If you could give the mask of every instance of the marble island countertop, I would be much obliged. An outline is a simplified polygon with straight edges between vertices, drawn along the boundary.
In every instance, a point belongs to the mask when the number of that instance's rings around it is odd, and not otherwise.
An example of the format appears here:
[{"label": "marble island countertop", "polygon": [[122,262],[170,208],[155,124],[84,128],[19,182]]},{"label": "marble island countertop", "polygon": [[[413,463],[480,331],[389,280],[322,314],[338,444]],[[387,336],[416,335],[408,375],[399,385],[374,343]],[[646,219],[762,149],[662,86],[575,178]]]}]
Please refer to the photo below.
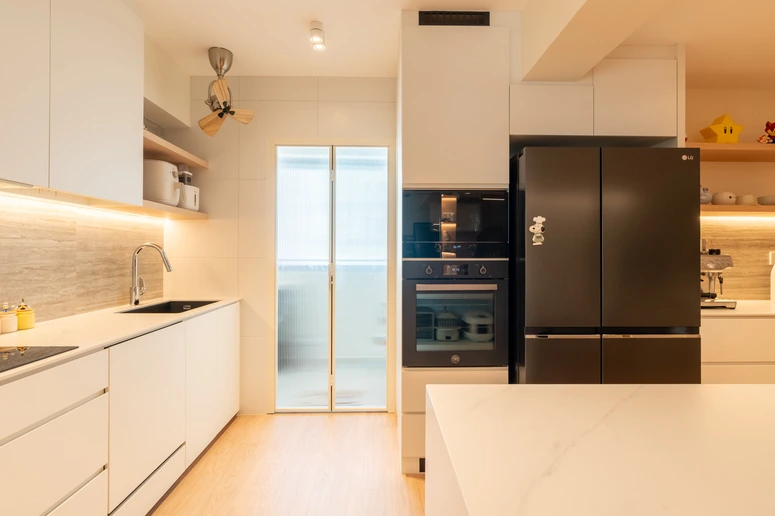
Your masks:
[{"label": "marble island countertop", "polygon": [[[0,373],[0,385],[80,356],[86,355],[107,347],[238,302],[240,298],[221,298],[221,300],[206,306],[175,314],[155,314],[149,313],[127,314],[120,312],[137,307],[126,305],[38,323],[34,328],[0,335],[0,347],[31,346],[79,346],[76,349]],[[141,306],[148,306],[176,299],[161,298],[153,300],[142,300]]]},{"label": "marble island countertop", "polygon": [[775,317],[775,304],[767,300],[742,300],[737,302],[737,307],[734,309],[702,309],[701,314],[702,318],[718,318],[741,317]]},{"label": "marble island countertop", "polygon": [[775,385],[428,385],[427,390],[426,448],[426,516],[624,516],[727,516],[731,515],[762,516],[775,514],[775,459]]}]

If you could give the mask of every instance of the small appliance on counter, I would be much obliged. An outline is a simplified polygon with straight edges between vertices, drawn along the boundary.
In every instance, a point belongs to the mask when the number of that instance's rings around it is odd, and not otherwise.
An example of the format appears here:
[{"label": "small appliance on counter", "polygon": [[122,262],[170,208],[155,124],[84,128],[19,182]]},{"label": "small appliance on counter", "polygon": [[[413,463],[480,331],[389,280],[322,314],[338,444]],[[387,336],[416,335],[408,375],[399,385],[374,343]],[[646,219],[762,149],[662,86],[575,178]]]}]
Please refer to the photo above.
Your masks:
[{"label": "small appliance on counter", "polygon": [[[700,262],[701,276],[708,279],[708,285],[707,292],[704,288],[705,279],[701,279],[700,307],[704,309],[736,309],[737,301],[719,299],[717,295],[723,295],[723,271],[733,267],[732,257],[729,255],[722,255],[720,249],[706,249],[706,240],[702,238],[701,245]],[[717,284],[719,288],[719,294],[716,293]]]},{"label": "small appliance on counter", "polygon": [[176,165],[162,160],[144,159],[143,174],[144,172],[143,193],[144,199],[155,202],[172,206],[176,206],[179,204],[181,195],[181,184],[179,181],[178,169]]}]

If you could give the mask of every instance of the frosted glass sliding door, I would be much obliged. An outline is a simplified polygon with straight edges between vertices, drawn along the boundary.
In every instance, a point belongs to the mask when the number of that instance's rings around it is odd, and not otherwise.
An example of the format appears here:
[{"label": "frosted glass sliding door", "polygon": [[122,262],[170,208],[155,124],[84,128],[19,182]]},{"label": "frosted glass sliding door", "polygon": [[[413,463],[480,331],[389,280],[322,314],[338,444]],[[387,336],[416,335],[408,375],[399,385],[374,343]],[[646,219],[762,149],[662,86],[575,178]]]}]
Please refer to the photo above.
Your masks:
[{"label": "frosted glass sliding door", "polygon": [[388,151],[386,147],[287,147],[277,147],[277,210],[278,366],[276,406],[278,410],[382,410],[386,409],[387,295]]},{"label": "frosted glass sliding door", "polygon": [[277,347],[278,364],[275,406],[279,409],[328,409],[330,405],[329,379],[330,329],[330,286],[329,275],[331,227],[330,218],[330,147],[278,147],[277,152]]},{"label": "frosted glass sliding door", "polygon": [[334,295],[335,317],[334,335],[335,409],[362,408],[386,409],[387,282],[388,178],[388,148],[370,147],[334,147],[335,176],[334,185],[334,266],[335,270]]}]

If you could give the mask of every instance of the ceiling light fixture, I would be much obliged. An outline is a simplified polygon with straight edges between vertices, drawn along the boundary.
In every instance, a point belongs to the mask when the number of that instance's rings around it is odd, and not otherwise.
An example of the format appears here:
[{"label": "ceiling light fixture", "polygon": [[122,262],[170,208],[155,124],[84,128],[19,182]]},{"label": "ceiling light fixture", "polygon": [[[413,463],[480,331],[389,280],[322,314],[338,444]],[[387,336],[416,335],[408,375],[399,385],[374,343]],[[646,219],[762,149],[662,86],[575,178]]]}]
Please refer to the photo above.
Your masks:
[{"label": "ceiling light fixture", "polygon": [[325,36],[322,23],[318,21],[313,21],[310,25],[310,41],[314,50],[320,51],[325,49]]}]

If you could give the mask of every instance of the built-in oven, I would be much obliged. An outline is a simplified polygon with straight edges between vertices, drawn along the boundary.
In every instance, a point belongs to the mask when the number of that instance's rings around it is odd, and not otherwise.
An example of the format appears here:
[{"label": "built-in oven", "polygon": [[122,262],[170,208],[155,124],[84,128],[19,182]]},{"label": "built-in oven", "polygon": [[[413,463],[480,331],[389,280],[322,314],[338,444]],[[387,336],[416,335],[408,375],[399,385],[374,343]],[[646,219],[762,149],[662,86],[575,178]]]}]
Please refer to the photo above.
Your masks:
[{"label": "built-in oven", "polygon": [[402,362],[404,367],[461,367],[508,366],[508,262],[504,260],[423,260],[403,261],[402,334]]},{"label": "built-in oven", "polygon": [[502,190],[404,190],[402,202],[402,259],[508,259],[508,191]]}]

